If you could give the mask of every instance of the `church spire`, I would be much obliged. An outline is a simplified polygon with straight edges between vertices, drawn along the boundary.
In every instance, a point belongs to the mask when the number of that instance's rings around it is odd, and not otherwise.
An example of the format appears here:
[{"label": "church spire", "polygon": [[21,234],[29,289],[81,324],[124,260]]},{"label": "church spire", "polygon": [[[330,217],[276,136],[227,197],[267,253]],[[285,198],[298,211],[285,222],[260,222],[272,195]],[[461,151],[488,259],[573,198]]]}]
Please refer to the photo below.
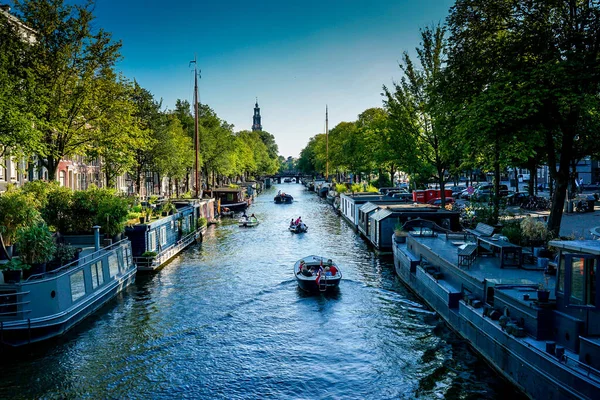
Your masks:
[{"label": "church spire", "polygon": [[260,113],[260,109],[258,105],[258,101],[256,97],[256,102],[255,104],[253,120],[252,131],[262,131],[261,118]]}]

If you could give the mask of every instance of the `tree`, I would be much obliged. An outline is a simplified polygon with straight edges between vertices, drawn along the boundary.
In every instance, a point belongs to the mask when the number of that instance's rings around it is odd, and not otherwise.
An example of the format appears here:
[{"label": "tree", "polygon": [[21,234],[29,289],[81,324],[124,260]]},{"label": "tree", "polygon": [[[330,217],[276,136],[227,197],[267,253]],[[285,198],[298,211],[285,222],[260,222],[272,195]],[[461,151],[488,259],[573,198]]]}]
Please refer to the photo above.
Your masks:
[{"label": "tree", "polygon": [[39,111],[35,98],[35,83],[32,77],[32,57],[28,56],[32,49],[32,43],[24,36],[23,31],[30,29],[21,25],[16,21],[10,20],[4,13],[0,13],[0,111],[0,157],[4,156],[8,150],[13,155],[30,155],[36,152],[40,153],[42,149],[41,134],[34,127],[35,117]]},{"label": "tree", "polygon": [[35,42],[27,55],[32,66],[30,70],[34,93],[32,100],[36,109],[40,111],[36,118],[34,128],[42,138],[43,148],[41,152],[46,157],[41,161],[48,170],[49,179],[54,179],[59,161],[66,156],[85,153],[100,135],[105,134],[99,127],[110,122],[107,118],[114,104],[115,99],[107,88],[111,83],[106,81],[114,77],[112,70],[119,57],[120,42],[113,42],[110,34],[102,30],[93,33],[93,1],[88,2],[85,6],[73,5],[66,5],[63,0],[15,0],[15,7],[24,23],[35,31]]},{"label": "tree", "polygon": [[[600,77],[600,6],[598,1],[556,0],[522,0],[490,2],[483,0],[457,0],[449,18],[451,50],[450,63],[455,71],[452,77],[456,87],[462,88],[457,94],[457,101],[463,106],[481,102],[481,98],[514,99],[508,105],[499,100],[495,105],[502,116],[497,119],[498,124],[520,131],[531,129],[540,133],[545,146],[551,175],[556,183],[548,226],[554,235],[558,235],[569,182],[572,178],[570,168],[574,159],[584,154],[590,154],[600,138],[599,130],[590,129],[598,124]],[[576,147],[577,139],[584,136],[589,139]],[[494,95],[481,94],[490,88]]]},{"label": "tree", "polygon": [[[404,134],[412,136],[414,147],[419,150],[417,156],[435,168],[435,175],[443,194],[446,178],[446,174],[452,164],[451,147],[456,138],[455,132],[450,124],[444,123],[445,109],[443,102],[444,97],[440,95],[440,86],[445,62],[444,58],[445,50],[445,28],[439,25],[421,31],[421,47],[416,49],[420,67],[415,66],[408,53],[404,53],[402,58],[403,63],[400,67],[404,73],[400,83],[394,83],[394,89],[393,93],[384,86],[385,103],[390,111],[390,118],[394,120],[396,126],[401,126]],[[445,207],[445,196],[441,195],[441,206]]]}]

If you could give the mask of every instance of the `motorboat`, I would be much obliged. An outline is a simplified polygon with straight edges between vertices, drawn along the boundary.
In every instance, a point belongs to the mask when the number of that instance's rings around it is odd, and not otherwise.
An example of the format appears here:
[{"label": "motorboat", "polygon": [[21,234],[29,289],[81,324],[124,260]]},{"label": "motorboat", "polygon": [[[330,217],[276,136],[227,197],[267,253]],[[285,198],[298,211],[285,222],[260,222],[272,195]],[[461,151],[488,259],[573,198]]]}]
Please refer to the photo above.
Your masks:
[{"label": "motorboat", "polygon": [[222,207],[220,215],[223,217],[233,217],[235,213],[236,212],[232,210],[227,207]]},{"label": "motorboat", "polygon": [[254,216],[249,217],[245,216],[242,216],[238,221],[239,228],[240,227],[252,227],[256,226],[260,223],[258,219]]},{"label": "motorboat", "polygon": [[303,233],[307,232],[308,227],[307,226],[305,223],[301,222],[297,224],[292,224],[289,226],[289,230],[294,233]]},{"label": "motorboat", "polygon": [[303,290],[310,292],[324,292],[328,290],[332,290],[337,288],[342,278],[342,272],[338,265],[331,260],[321,256],[310,255],[299,260],[294,265],[294,273],[299,287]]},{"label": "motorboat", "polygon": [[274,198],[275,203],[278,204],[291,204],[293,201],[293,196],[290,195],[285,193],[279,192]]}]

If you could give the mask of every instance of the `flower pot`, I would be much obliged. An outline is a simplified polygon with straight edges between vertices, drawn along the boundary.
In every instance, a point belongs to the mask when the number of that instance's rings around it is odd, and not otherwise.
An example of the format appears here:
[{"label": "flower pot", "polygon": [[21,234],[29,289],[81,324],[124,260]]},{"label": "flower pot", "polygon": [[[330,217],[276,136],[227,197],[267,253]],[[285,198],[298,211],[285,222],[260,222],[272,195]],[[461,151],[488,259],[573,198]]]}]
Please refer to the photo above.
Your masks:
[{"label": "flower pot", "polygon": [[6,254],[2,251],[0,251],[0,260],[4,260],[12,258],[13,254],[13,245],[9,245],[5,246],[6,250]]},{"label": "flower pot", "polygon": [[112,239],[104,239],[103,242],[103,247],[108,247],[112,245]]},{"label": "flower pot", "polygon": [[541,290],[537,290],[537,297],[539,302],[547,302],[549,301],[549,297],[550,291],[545,289]]},{"label": "flower pot", "polygon": [[116,243],[122,240],[122,233],[117,233],[119,234],[114,235],[112,238],[113,243]]},{"label": "flower pot", "polygon": [[21,278],[22,270],[5,270],[3,271],[2,271],[5,284],[6,283],[17,283],[21,281]]},{"label": "flower pot", "polygon": [[146,217],[139,217],[139,220],[140,224],[145,224],[146,220]]},{"label": "flower pot", "polygon": [[36,263],[31,265],[31,268],[27,269],[28,270],[23,270],[23,279],[26,279],[33,275],[42,274],[46,272],[47,263],[43,262],[45,263]]},{"label": "flower pot", "polygon": [[165,217],[165,216],[169,215],[169,213],[165,211],[163,211],[162,213],[161,211],[161,216]]},{"label": "flower pot", "polygon": [[395,236],[394,238],[396,243],[405,243],[406,241],[406,236]]}]

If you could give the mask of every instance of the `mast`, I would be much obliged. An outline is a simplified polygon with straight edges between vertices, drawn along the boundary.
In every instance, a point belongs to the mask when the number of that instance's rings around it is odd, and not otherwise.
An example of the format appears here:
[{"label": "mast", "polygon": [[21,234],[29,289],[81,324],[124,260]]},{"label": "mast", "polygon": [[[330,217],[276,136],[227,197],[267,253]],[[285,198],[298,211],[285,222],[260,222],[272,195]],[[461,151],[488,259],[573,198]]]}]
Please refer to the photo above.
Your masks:
[{"label": "mast", "polygon": [[195,78],[194,95],[194,139],[195,161],[194,171],[195,179],[195,197],[199,198],[200,189],[199,184],[199,158],[198,156],[199,152],[198,117],[198,77],[196,57],[195,55],[194,61],[189,62],[194,64],[194,74]]},{"label": "mast", "polygon": [[328,149],[328,107],[326,104],[326,180],[328,180],[329,176],[328,168],[329,168]]}]

